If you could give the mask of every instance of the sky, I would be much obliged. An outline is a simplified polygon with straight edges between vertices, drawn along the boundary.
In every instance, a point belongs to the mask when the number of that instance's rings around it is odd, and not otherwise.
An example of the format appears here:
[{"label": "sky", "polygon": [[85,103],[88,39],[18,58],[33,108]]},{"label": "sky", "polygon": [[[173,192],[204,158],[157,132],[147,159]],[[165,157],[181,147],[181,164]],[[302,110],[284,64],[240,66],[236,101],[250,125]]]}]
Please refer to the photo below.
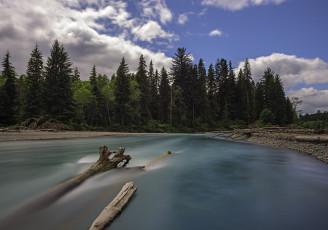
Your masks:
[{"label": "sky", "polygon": [[81,80],[88,80],[93,65],[96,65],[97,72],[109,76],[115,73],[122,57],[125,57],[131,72],[136,72],[139,57],[142,53],[148,62],[153,61],[155,68],[160,70],[163,66],[169,70],[177,48],[184,47],[192,56],[196,65],[201,57],[207,68],[219,58],[230,60],[237,73],[247,57],[251,65],[252,75],[255,82],[259,81],[268,67],[280,76],[285,88],[286,96],[297,97],[304,102],[298,108],[304,113],[314,113],[318,110],[328,111],[328,0],[322,0],[28,0],[0,0],[0,54],[2,59],[9,49],[11,56],[11,61],[18,74],[24,74],[31,52],[37,43],[46,61],[55,38],[62,43],[69,54],[71,60],[81,73]]}]

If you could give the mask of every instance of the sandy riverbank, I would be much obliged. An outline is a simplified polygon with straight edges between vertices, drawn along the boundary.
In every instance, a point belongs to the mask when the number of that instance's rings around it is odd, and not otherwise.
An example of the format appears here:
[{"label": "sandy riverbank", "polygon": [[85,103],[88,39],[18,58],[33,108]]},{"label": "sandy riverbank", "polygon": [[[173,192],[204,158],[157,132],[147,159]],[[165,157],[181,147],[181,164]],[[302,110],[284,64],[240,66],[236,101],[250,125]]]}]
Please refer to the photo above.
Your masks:
[{"label": "sandy riverbank", "polygon": [[14,141],[31,140],[41,140],[62,139],[79,138],[94,137],[103,136],[124,135],[138,135],[142,134],[145,135],[145,133],[131,133],[111,132],[107,132],[85,131],[50,131],[30,130],[23,130],[19,131],[10,131],[0,132],[0,142]]},{"label": "sandy riverbank", "polygon": [[249,129],[245,130],[235,130],[230,133],[230,137],[233,139],[242,140],[250,142],[262,144],[275,147],[279,147],[293,150],[309,155],[311,155],[317,159],[327,164],[328,164],[328,135],[326,134],[319,135],[313,134],[313,131],[309,130],[300,130],[278,129]]}]

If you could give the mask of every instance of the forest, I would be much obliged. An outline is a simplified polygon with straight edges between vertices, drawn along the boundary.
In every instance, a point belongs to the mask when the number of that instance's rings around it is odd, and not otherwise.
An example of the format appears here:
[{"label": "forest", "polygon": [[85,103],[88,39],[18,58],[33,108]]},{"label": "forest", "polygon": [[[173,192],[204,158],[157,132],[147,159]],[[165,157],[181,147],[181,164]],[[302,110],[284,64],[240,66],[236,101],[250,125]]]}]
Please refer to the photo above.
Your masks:
[{"label": "forest", "polygon": [[218,129],[244,128],[253,125],[257,126],[274,125],[284,126],[294,123],[297,118],[295,107],[289,98],[285,96],[283,85],[279,76],[269,68],[265,70],[260,81],[255,83],[252,78],[251,67],[247,58],[243,68],[236,74],[230,61],[220,58],[206,69],[202,58],[194,65],[190,54],[183,48],[178,48],[172,60],[172,65],[170,69],[155,69],[152,61],[148,64],[142,54],[139,59],[138,70],[134,73],[130,72],[128,64],[123,56],[115,74],[110,77],[98,73],[95,64],[90,70],[89,80],[81,80],[78,68],[74,68],[68,53],[59,41],[55,40],[51,48],[47,62],[43,64],[43,56],[37,44],[32,51],[28,60],[26,74],[18,76],[10,60],[9,50],[2,60],[2,70],[0,78],[0,126],[5,127],[12,126],[27,128],[50,128],[55,124],[62,129],[81,130],[97,130],[143,132],[185,132],[208,131]]}]

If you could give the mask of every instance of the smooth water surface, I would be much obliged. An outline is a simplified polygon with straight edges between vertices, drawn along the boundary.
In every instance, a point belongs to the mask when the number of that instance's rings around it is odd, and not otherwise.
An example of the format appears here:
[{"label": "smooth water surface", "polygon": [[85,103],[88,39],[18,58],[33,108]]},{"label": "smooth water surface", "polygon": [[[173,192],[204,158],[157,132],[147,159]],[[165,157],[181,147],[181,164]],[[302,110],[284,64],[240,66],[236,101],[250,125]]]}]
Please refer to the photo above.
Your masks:
[{"label": "smooth water surface", "polygon": [[98,146],[106,144],[112,151],[123,145],[126,149],[126,153],[132,156],[129,166],[146,165],[155,158],[170,150],[173,154],[150,165],[143,170],[137,169],[117,169],[93,177],[46,208],[32,212],[18,218],[13,224],[14,229],[87,229],[105,206],[114,198],[125,182],[134,181],[138,191],[124,211],[111,225],[111,229],[244,229],[309,229],[324,230],[328,229],[328,166],[308,156],[291,151],[212,137],[205,135],[159,135],[113,136],[80,139],[41,141],[25,141],[0,143],[0,218],[3,220],[15,210],[57,184],[87,169],[98,157]]}]

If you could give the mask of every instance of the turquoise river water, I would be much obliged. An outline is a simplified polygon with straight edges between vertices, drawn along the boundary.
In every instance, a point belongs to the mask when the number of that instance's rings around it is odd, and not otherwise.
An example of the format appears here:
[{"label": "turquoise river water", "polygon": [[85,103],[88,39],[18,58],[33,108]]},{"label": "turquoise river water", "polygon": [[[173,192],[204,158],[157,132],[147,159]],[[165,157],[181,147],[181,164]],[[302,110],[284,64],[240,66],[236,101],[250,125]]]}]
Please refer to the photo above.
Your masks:
[{"label": "turquoise river water", "polygon": [[[308,156],[293,151],[213,137],[209,134],[181,135],[166,135],[111,136],[92,138],[40,141],[19,141],[0,144],[0,227],[10,225],[9,229],[37,229],[60,230],[87,229],[105,206],[112,200],[126,182],[133,181],[139,189],[123,212],[110,226],[111,230],[132,229],[154,230],[175,229],[229,229],[304,230],[312,229],[321,230],[328,230],[328,166]],[[147,165],[152,160],[170,150],[173,154],[156,162],[143,169],[117,169],[92,177],[77,188],[63,196],[53,203],[41,209],[33,210],[10,218],[16,210],[57,184],[89,168],[98,159],[98,149],[99,145],[107,145],[112,151],[123,145],[126,149],[126,153],[132,156],[129,166]]]}]

